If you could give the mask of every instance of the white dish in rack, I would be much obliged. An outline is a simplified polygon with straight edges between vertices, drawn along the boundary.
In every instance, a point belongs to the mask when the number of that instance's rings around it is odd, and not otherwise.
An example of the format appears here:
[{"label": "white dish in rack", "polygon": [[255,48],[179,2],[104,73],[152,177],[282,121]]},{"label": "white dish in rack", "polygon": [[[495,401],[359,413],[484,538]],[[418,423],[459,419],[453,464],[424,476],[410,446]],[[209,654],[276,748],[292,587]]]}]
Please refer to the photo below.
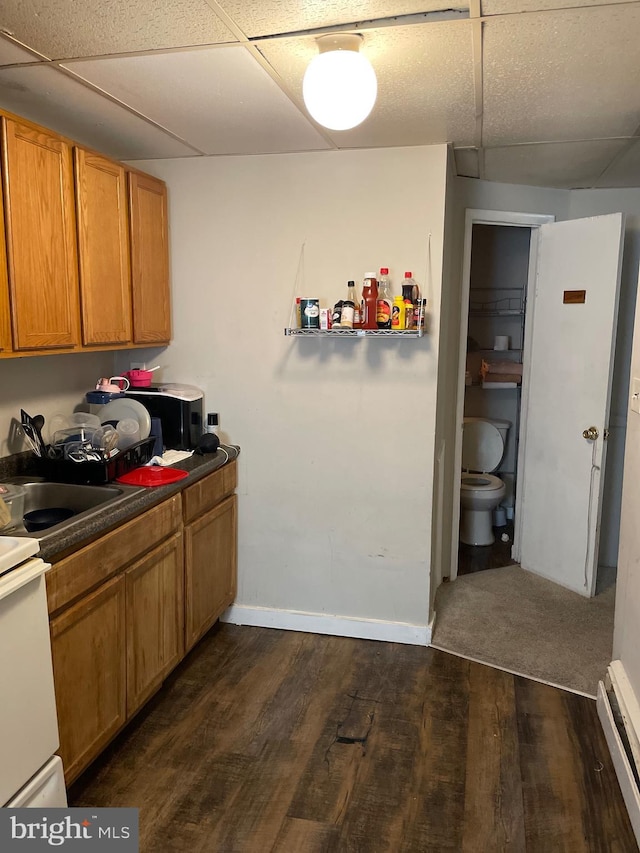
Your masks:
[{"label": "white dish in rack", "polygon": [[102,424],[108,421],[113,421],[117,422],[122,420],[129,419],[137,420],[140,425],[140,441],[149,437],[151,429],[151,419],[148,410],[140,403],[136,400],[128,398],[118,398],[108,403],[100,408],[97,414]]}]

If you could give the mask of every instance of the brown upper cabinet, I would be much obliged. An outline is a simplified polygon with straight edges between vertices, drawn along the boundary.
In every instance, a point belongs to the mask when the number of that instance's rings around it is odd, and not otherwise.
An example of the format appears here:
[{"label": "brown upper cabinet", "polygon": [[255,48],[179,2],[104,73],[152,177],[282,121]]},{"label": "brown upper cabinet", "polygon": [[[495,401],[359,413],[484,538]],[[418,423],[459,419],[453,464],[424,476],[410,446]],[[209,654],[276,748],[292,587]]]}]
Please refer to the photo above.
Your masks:
[{"label": "brown upper cabinet", "polygon": [[131,242],[133,313],[133,341],[138,344],[146,344],[168,342],[171,336],[171,316],[169,282],[167,195],[165,184],[160,180],[132,171],[129,175],[129,194],[131,229]]},{"label": "brown upper cabinet", "polygon": [[0,358],[40,354],[122,348],[169,343],[171,335],[167,202],[166,186],[162,181],[127,167],[55,133],[0,109],[2,144],[2,183],[0,189]]},{"label": "brown upper cabinet", "polygon": [[79,303],[72,157],[71,146],[63,139],[37,126],[4,117],[2,121],[3,143],[3,183],[5,199],[8,268],[14,350],[73,348],[79,344]]},{"label": "brown upper cabinet", "polygon": [[4,220],[2,198],[2,189],[0,184],[0,352],[10,352],[12,348],[9,296],[6,251]]},{"label": "brown upper cabinet", "polygon": [[115,161],[78,147],[74,148],[82,328],[83,345],[125,344],[132,341],[131,281],[129,251],[129,227],[125,168]]}]

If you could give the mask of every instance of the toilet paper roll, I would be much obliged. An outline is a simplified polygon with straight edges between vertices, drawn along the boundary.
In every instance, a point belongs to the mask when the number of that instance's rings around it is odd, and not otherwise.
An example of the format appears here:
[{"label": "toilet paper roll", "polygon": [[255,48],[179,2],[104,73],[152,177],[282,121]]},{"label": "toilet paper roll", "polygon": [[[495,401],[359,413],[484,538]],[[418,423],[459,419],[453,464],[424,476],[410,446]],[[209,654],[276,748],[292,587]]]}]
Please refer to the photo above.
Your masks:
[{"label": "toilet paper roll", "polygon": [[494,350],[499,351],[505,351],[509,349],[509,336],[495,336],[494,341]]}]

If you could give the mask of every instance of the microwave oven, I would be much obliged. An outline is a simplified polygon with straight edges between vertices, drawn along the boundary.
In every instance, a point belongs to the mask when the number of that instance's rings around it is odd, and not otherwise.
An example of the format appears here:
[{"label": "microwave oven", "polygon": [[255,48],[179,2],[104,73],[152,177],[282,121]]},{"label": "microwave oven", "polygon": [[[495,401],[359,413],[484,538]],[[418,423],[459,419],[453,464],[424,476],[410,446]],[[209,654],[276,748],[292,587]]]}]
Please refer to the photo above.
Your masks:
[{"label": "microwave oven", "polygon": [[144,388],[129,388],[124,395],[137,399],[148,411],[151,417],[160,419],[162,430],[163,444],[167,449],[186,450],[195,449],[204,430],[203,423],[203,392],[194,386],[182,385],[168,383]]}]

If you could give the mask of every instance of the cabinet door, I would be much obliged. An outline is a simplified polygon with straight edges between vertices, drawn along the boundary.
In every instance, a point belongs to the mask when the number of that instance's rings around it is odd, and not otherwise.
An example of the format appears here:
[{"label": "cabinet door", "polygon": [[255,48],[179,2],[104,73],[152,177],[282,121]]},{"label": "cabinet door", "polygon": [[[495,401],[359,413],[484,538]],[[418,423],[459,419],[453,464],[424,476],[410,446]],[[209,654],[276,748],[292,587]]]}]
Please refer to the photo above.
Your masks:
[{"label": "cabinet door", "polygon": [[65,779],[68,785],[94,759],[126,721],[125,584],[123,575],[111,580],[51,621],[52,652],[56,698],[60,735],[60,752],[65,770]]},{"label": "cabinet door", "polygon": [[186,650],[190,649],[195,643],[213,624],[234,599],[236,594],[237,556],[237,525],[236,496],[233,495],[199,518],[185,528],[185,595],[186,599],[185,634]]},{"label": "cabinet door", "polygon": [[182,534],[177,534],[126,571],[127,671],[127,715],[131,716],[160,685],[167,674],[182,658],[184,646],[184,580]]},{"label": "cabinet door", "polygon": [[129,174],[129,197],[130,205],[133,317],[133,339],[135,343],[169,342],[171,335],[167,206],[167,195],[165,183],[157,179],[134,172]]},{"label": "cabinet door", "polygon": [[132,341],[131,298],[131,283],[129,253],[129,230],[126,185],[126,172],[124,167],[104,157],[75,147],[77,215],[82,327],[83,344],[90,345],[126,343]]},{"label": "cabinet door", "polygon": [[4,184],[6,208],[7,249],[14,345],[15,350],[69,348],[79,344],[79,302],[72,160],[71,148],[67,142],[44,129],[4,118],[3,123]]},{"label": "cabinet door", "polygon": [[6,352],[11,351],[12,345],[10,315],[9,288],[7,269],[7,260],[5,239],[3,193],[0,185],[0,352]]}]

